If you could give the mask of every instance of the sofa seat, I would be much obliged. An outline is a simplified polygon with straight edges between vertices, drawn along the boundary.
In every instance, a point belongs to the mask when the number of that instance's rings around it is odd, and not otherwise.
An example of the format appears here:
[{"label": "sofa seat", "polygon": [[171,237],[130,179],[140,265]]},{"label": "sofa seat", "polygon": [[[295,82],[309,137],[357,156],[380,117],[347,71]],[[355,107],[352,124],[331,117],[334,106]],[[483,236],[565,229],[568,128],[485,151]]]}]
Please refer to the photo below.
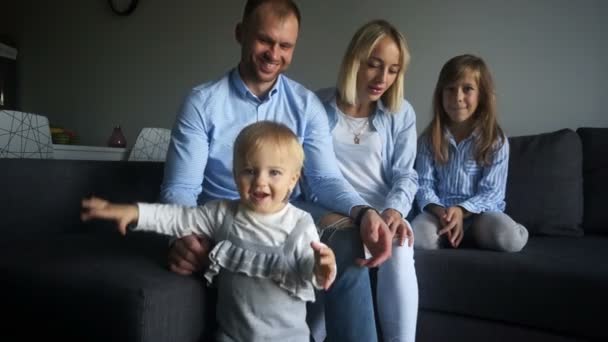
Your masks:
[{"label": "sofa seat", "polygon": [[537,329],[565,336],[575,336],[598,340],[608,339],[608,331],[603,324],[599,324],[598,314],[604,313],[608,299],[608,248],[608,236],[589,236],[579,238],[565,237],[534,237],[520,253],[504,253],[471,249],[427,251],[417,250],[415,255],[420,293],[420,308],[426,311],[451,314],[517,325],[527,328]]},{"label": "sofa seat", "polygon": [[66,234],[59,237],[25,241],[15,246],[3,246],[0,250],[0,271],[3,275],[3,287],[7,294],[5,310],[14,311],[13,322],[37,322],[29,331],[8,323],[12,335],[20,340],[28,340],[34,336],[54,337],[63,340],[98,341],[203,341],[204,330],[209,327],[205,321],[206,312],[207,292],[203,282],[195,277],[180,276],[169,271],[166,266],[168,238],[153,234],[135,233],[125,238],[112,229],[103,232]]}]

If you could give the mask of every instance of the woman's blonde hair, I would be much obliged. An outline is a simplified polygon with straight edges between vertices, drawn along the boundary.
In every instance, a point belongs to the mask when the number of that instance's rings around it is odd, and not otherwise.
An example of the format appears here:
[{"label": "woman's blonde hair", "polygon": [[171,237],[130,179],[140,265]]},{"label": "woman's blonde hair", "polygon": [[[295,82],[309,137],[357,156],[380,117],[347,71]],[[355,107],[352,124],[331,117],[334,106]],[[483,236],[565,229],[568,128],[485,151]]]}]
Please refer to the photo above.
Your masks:
[{"label": "woman's blonde hair", "polygon": [[410,56],[405,38],[395,27],[385,20],[374,20],[367,23],[357,30],[350,42],[343,58],[341,66],[339,70],[337,86],[340,100],[350,105],[357,105],[357,75],[362,63],[366,63],[375,47],[380,40],[387,36],[393,39],[400,52],[400,69],[396,79],[392,86],[382,95],[383,104],[387,107],[389,111],[394,113],[398,111],[402,104],[404,96],[404,78],[405,72],[410,61]]},{"label": "woman's blonde hair", "polygon": [[445,88],[468,75],[472,75],[478,83],[479,93],[478,107],[473,115],[473,132],[477,133],[475,143],[475,159],[479,165],[490,165],[492,153],[504,143],[504,134],[497,121],[497,113],[494,83],[490,71],[483,59],[474,55],[466,54],[451,58],[445,63],[440,72],[433,96],[433,118],[426,130],[426,134],[430,142],[435,159],[439,163],[446,164],[449,158],[448,146],[449,146],[448,138],[445,134],[446,127],[450,124],[450,119],[443,106],[443,92]]},{"label": "woman's blonde hair", "polygon": [[302,146],[297,137],[290,128],[282,124],[271,121],[261,121],[245,126],[238,135],[235,142],[233,153],[233,173],[235,174],[247,164],[249,158],[261,150],[263,146],[270,144],[276,148],[277,153],[291,157],[294,163],[293,167],[295,171],[299,172],[303,166],[304,158],[304,152]]}]

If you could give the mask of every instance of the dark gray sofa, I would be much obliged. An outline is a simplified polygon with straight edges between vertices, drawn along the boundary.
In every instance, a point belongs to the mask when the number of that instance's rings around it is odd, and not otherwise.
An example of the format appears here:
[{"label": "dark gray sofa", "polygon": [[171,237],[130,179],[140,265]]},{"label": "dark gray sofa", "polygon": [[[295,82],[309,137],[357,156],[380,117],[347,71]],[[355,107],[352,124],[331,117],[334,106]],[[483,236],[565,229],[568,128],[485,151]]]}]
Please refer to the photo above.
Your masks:
[{"label": "dark gray sofa", "polygon": [[81,198],[93,194],[121,202],[156,201],[163,171],[163,163],[16,159],[0,159],[0,187],[3,191],[0,200],[2,236],[0,243],[0,263],[2,307],[9,319],[1,320],[0,341],[31,341],[40,336],[45,340],[74,341],[202,341],[211,325],[206,323],[207,291],[199,278],[178,276],[166,269],[168,238],[159,235],[134,233],[123,239],[111,223],[97,222],[82,224],[79,217]]},{"label": "dark gray sofa", "polygon": [[[206,341],[213,327],[213,294],[199,278],[178,276],[166,269],[168,238],[139,232],[122,239],[111,224],[103,222],[80,223],[79,207],[82,197],[94,194],[119,202],[156,201],[162,174],[162,163],[11,159],[0,159],[1,218],[0,263],[2,307],[6,318],[0,321],[0,341],[58,338],[63,341]],[[415,252],[420,292],[419,341],[559,341],[608,340],[608,331],[603,329],[608,298],[608,224],[607,203],[603,194],[607,192],[608,163],[605,152],[608,147],[608,129],[580,129],[576,132],[568,130],[526,137],[511,138],[511,159],[507,198],[509,214],[529,228],[533,236],[521,253],[508,254],[470,249]]]},{"label": "dark gray sofa", "polygon": [[576,131],[566,130],[543,134],[509,138],[511,149],[506,201],[508,214],[526,226],[531,234],[528,245],[520,252],[511,254],[471,249],[428,251],[416,251],[415,256],[420,292],[418,341],[607,341],[608,273],[608,128],[597,129],[581,128]]}]

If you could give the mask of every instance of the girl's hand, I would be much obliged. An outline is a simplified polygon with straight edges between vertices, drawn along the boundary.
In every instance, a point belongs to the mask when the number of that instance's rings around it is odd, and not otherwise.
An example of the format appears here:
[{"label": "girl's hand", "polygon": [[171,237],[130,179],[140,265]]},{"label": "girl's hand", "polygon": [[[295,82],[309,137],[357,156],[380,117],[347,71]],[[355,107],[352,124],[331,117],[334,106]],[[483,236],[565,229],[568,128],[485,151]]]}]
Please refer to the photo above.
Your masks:
[{"label": "girl's hand", "polygon": [[400,246],[403,246],[406,239],[408,240],[408,246],[412,246],[414,239],[413,232],[408,222],[402,218],[401,214],[395,209],[390,208],[383,211],[382,215],[381,215],[393,235],[393,238],[397,238]]},{"label": "girl's hand", "polygon": [[311,247],[313,248],[315,257],[315,265],[313,271],[317,281],[325,290],[328,290],[334,281],[337,273],[336,266],[335,255],[329,246],[319,242],[311,242]]},{"label": "girl's hand", "polygon": [[429,208],[425,210],[427,210],[437,218],[443,224],[445,216],[447,212],[446,208],[445,207],[434,204],[430,204],[426,207]]},{"label": "girl's hand", "polygon": [[457,248],[460,244],[462,240],[464,235],[463,228],[463,218],[464,214],[462,209],[458,206],[454,206],[446,209],[444,216],[441,221],[445,223],[442,229],[438,233],[438,235],[448,234],[448,238],[452,247]]},{"label": "girl's hand", "polygon": [[84,221],[88,221],[92,219],[100,219],[116,221],[119,231],[122,235],[126,235],[127,227],[130,223],[137,222],[138,218],[138,207],[135,205],[127,205],[113,204],[105,200],[96,197],[92,197],[89,199],[84,199],[82,202],[82,207],[83,211],[80,218]]}]

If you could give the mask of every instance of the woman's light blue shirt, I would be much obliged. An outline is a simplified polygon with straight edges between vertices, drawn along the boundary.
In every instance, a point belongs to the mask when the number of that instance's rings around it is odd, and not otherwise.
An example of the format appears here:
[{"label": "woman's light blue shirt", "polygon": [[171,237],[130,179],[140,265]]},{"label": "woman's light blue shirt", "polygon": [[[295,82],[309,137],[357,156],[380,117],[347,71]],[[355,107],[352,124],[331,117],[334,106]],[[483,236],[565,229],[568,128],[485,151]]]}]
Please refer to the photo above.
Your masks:
[{"label": "woman's light blue shirt", "polygon": [[[418,178],[414,167],[417,146],[416,117],[415,112],[410,103],[404,100],[401,109],[396,113],[390,113],[380,100],[370,123],[382,139],[382,166],[383,178],[390,189],[389,193],[382,199],[375,201],[377,203],[384,203],[384,208],[376,208],[381,210],[389,208],[397,209],[405,218],[412,206],[418,186]],[[325,107],[329,121],[329,128],[333,131],[338,121],[338,117],[335,88],[325,88],[316,92]]]}]

